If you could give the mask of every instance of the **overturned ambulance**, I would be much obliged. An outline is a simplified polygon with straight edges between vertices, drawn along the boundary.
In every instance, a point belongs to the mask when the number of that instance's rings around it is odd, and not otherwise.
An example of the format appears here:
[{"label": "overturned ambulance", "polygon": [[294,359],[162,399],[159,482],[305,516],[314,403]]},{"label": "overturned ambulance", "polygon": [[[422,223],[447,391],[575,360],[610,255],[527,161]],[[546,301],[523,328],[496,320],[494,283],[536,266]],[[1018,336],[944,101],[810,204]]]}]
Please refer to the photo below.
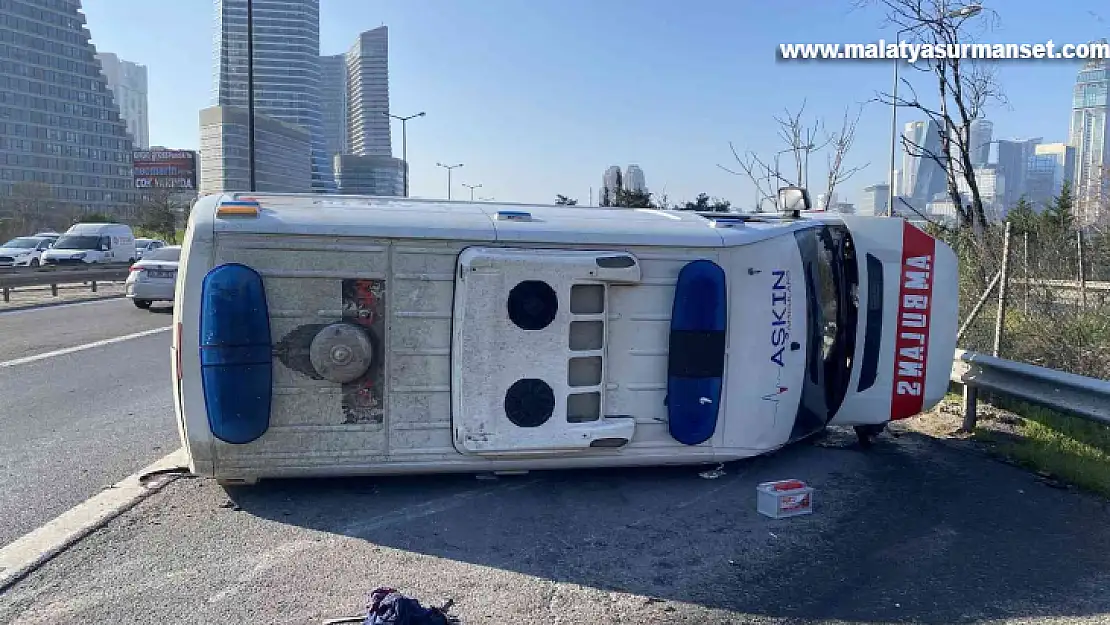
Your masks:
[{"label": "overturned ambulance", "polygon": [[901,219],[808,213],[808,196],[800,189],[784,189],[782,215],[710,213],[619,208],[540,206],[323,195],[224,194],[201,198],[191,212],[178,275],[172,351],[174,402],[180,433],[194,473],[232,483],[267,477],[534,469],[711,463],[764,454],[835,424],[875,428],[933,407],[946,392],[955,343],[958,299],[956,257],[948,246]]}]

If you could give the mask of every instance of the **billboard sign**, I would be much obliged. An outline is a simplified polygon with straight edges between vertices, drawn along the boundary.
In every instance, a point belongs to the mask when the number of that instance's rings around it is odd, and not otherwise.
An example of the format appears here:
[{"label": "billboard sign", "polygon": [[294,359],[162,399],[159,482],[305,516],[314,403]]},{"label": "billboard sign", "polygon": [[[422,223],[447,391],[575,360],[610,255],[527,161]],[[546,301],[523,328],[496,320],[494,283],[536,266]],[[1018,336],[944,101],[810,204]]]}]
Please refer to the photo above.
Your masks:
[{"label": "billboard sign", "polygon": [[187,150],[172,150],[158,148],[147,150],[133,150],[133,170],[134,184],[137,189],[170,189],[180,191],[195,192],[197,187],[197,156],[195,151]]}]

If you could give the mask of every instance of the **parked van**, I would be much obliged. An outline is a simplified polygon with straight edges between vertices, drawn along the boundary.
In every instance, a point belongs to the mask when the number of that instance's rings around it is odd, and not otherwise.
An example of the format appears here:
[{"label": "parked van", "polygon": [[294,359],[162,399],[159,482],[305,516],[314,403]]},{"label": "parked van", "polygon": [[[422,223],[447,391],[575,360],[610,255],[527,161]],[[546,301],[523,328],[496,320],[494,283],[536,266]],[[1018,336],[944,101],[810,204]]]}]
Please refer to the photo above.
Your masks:
[{"label": "parked van", "polygon": [[477,471],[715,463],[768,453],[834,425],[855,426],[861,437],[936,405],[947,392],[957,332],[957,258],[950,247],[900,218],[814,213],[803,189],[783,189],[779,214],[740,214],[622,208],[549,206],[300,194],[223,194],[204,197],[192,209],[176,281],[172,370],[173,395],[179,430],[193,472],[234,484],[265,477]]},{"label": "parked van", "polygon": [[124,224],[104,223],[80,223],[71,227],[55,242],[52,248],[43,253],[42,262],[47,265],[86,264],[101,263],[133,263],[137,258],[135,238],[130,227]]}]

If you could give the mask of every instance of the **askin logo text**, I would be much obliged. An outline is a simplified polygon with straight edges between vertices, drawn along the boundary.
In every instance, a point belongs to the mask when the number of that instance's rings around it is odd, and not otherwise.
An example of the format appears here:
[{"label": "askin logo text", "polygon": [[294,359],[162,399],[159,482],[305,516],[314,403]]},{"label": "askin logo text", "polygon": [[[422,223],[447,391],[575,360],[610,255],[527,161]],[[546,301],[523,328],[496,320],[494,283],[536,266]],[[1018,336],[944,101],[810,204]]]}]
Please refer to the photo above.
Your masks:
[{"label": "askin logo text", "polygon": [[764,400],[773,400],[787,390],[781,383],[784,353],[789,343],[791,326],[791,284],[789,271],[783,270],[775,270],[771,273],[774,279],[771,291],[771,309],[772,315],[770,336],[771,342],[771,362],[778,366],[777,375],[776,391],[763,396]]}]

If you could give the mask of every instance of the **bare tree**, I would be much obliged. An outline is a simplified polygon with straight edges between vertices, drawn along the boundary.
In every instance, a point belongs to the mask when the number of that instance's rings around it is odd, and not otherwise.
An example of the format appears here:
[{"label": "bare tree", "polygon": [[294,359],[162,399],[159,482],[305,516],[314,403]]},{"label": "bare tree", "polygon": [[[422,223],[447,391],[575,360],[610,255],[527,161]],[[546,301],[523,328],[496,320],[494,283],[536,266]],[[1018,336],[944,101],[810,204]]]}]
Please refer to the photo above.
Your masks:
[{"label": "bare tree", "polygon": [[178,222],[183,218],[187,221],[189,204],[183,197],[181,193],[172,189],[155,188],[144,191],[138,209],[139,226],[156,234],[170,244],[176,243],[176,235]]},{"label": "bare tree", "polygon": [[[978,147],[970,144],[972,122],[984,117],[985,106],[1004,102],[1004,96],[998,85],[993,67],[980,64],[952,53],[971,40],[964,27],[967,20],[984,11],[980,4],[955,0],[857,0],[860,5],[878,4],[886,9],[889,23],[898,27],[913,39],[945,54],[922,55],[917,64],[907,65],[917,71],[933,74],[937,90],[935,104],[926,103],[907,79],[900,78],[897,97],[891,93],[879,93],[878,100],[888,105],[911,108],[926,116],[937,127],[940,137],[939,150],[935,151],[902,135],[903,149],[911,156],[931,160],[945,172],[947,192],[956,210],[960,226],[969,227],[978,234],[987,226],[986,213],[972,162],[972,154]],[[967,187],[969,198],[966,204],[960,190],[961,181]]]},{"label": "bare tree", "polygon": [[[827,150],[826,158],[828,169],[823,210],[827,210],[834,190],[867,166],[847,166],[844,161],[854,143],[856,129],[862,110],[853,115],[846,109],[842,124],[838,130],[830,131],[820,119],[809,122],[804,119],[805,101],[795,113],[787,109],[783,116],[773,118],[778,126],[778,137],[787,147],[775,153],[774,158],[765,158],[753,151],[747,151],[742,158],[731,141],[729,145],[739,171],[719,164],[719,168],[734,175],[747,177],[756,188],[756,210],[760,211],[766,202],[774,204],[779,186],[800,186],[808,188],[810,163],[811,157]],[[779,165],[782,154],[789,154],[794,166],[794,171],[784,174]]]}]

